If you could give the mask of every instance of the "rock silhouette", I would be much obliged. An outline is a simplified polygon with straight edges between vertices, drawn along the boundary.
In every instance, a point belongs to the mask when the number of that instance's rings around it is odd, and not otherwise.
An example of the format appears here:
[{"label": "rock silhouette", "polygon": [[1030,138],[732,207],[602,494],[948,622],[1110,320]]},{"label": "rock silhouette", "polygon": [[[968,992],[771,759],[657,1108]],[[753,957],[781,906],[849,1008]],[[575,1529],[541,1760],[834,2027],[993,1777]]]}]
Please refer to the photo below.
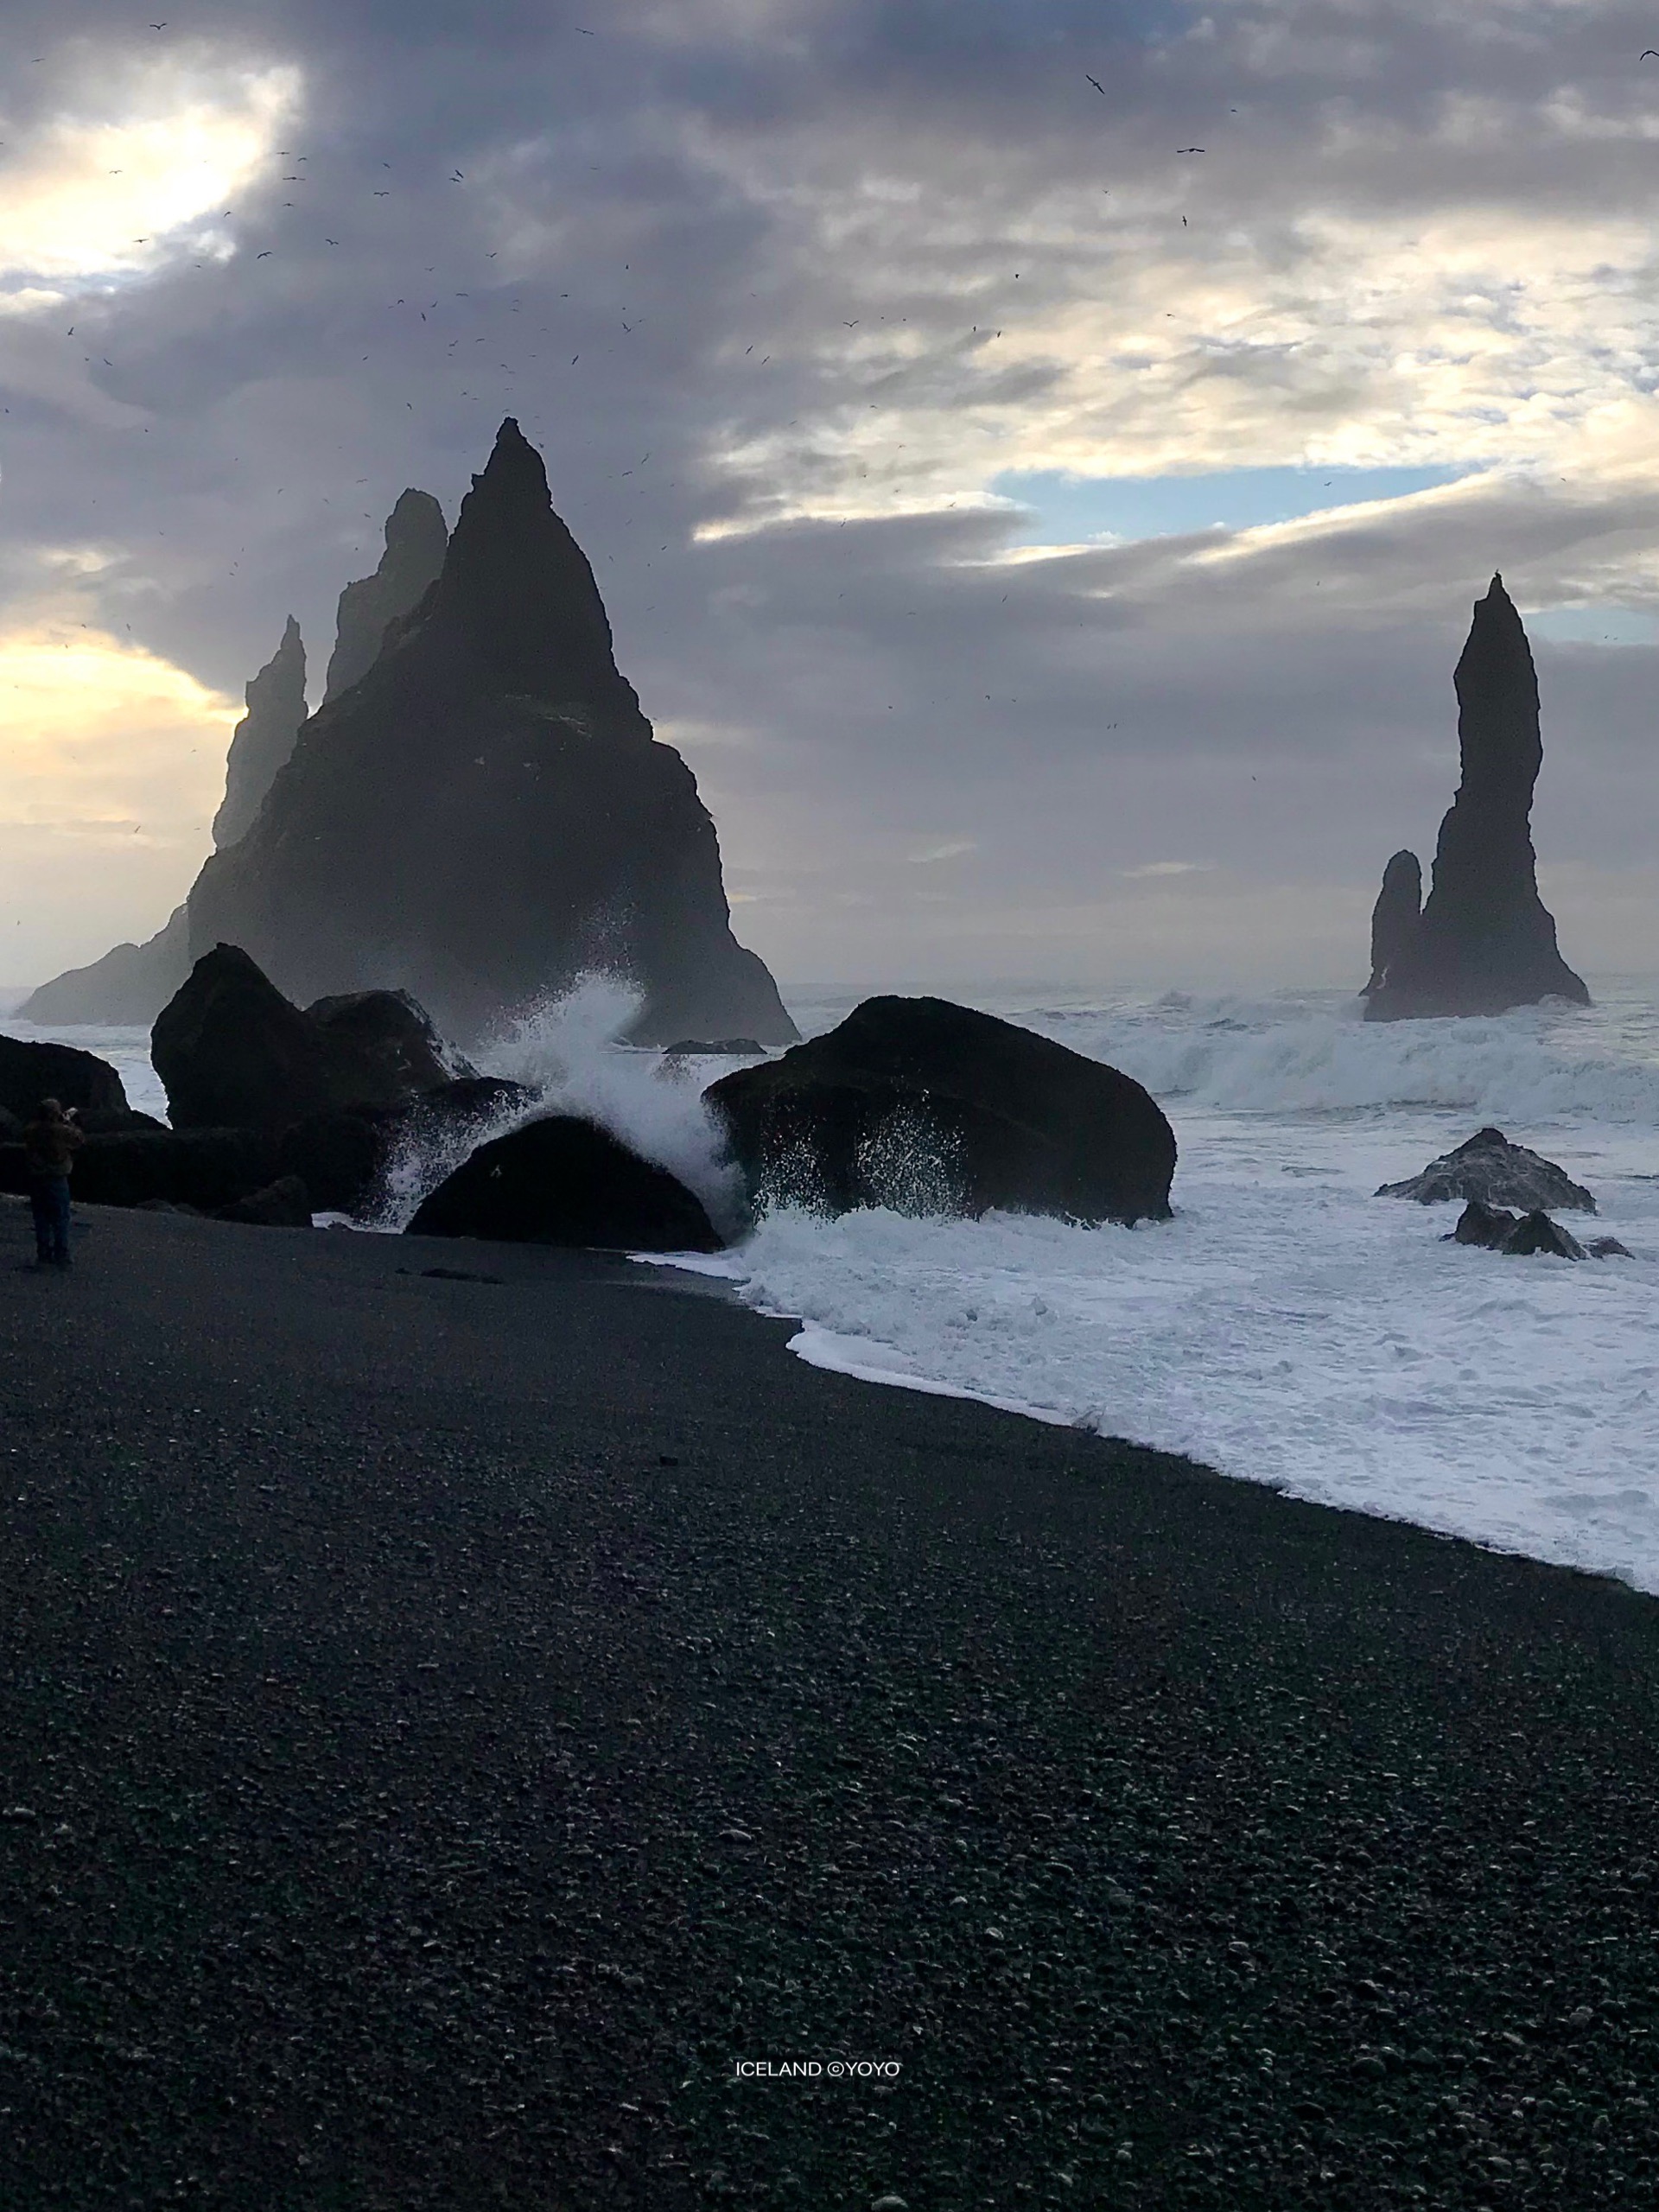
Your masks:
[{"label": "rock silhouette", "polygon": [[465,1040],[595,968],[631,976],[644,998],[631,1038],[653,1045],[687,1036],[747,1036],[776,1045],[797,1035],[766,969],[732,936],[714,826],[680,755],[658,741],[613,657],[610,629],[589,563],[551,505],[541,459],[509,418],[461,508],[438,579],[357,683],[327,701],[304,727],[288,766],[245,838],[210,858],[189,899],[191,945],[199,953],[218,941],[243,946],[283,991],[299,1001],[376,985],[406,988],[431,1010],[447,1034]]},{"label": "rock silhouette", "polygon": [[914,1214],[976,1215],[992,1208],[1053,1215],[1090,1223],[1166,1219],[1177,1147],[1168,1121],[1144,1088],[1123,1074],[1015,1025],[939,999],[880,997],[865,1001],[836,1029],[772,1060],[723,1077],[703,1094],[723,1120],[753,1205],[790,1201],[835,1214],[868,1205]]},{"label": "rock silhouette", "polygon": [[480,1147],[424,1200],[408,1226],[410,1235],[458,1236],[565,1246],[661,1251],[714,1251],[722,1245],[698,1198],[666,1170],[638,1156],[607,1131],[582,1117],[543,1116]]},{"label": "rock silhouette", "polygon": [[401,494],[385,525],[385,550],[374,575],[346,584],[338,601],[336,643],[326,672],[324,703],[353,686],[379,656],[388,625],[410,614],[441,574],[448,533],[438,500],[424,491],[409,487]]},{"label": "rock silhouette", "polygon": [[196,963],[185,983],[156,1019],[151,1039],[151,1058],[167,1091],[173,1128],[282,1128],[311,1116],[363,1105],[371,1109],[396,1106],[450,1081],[423,1010],[397,994],[376,993],[302,1011],[285,998],[240,948],[222,944]]},{"label": "rock silhouette", "polygon": [[291,754],[299,729],[306,716],[304,646],[297,623],[290,614],[278,651],[245,687],[246,715],[234,730],[227,757],[226,795],[212,824],[214,844],[221,849],[235,842],[249,828],[276,776]]},{"label": "rock silhouette", "polygon": [[1372,997],[1384,986],[1389,971],[1413,943],[1418,929],[1422,902],[1421,863],[1414,851],[1403,850],[1395,853],[1387,863],[1379,895],[1373,910],[1371,930],[1371,974],[1363,995]]},{"label": "rock silhouette", "polygon": [[1523,626],[1498,574],[1476,606],[1471,629],[1455,671],[1461,764],[1460,785],[1440,828],[1429,895],[1415,929],[1404,929],[1403,867],[1392,900],[1386,885],[1377,913],[1386,915],[1390,955],[1382,975],[1368,984],[1366,1020],[1496,1014],[1554,995],[1588,1005],[1589,992],[1559,953],[1554,922],[1539,898],[1529,816],[1542,758],[1536,676]]},{"label": "rock silhouette", "polygon": [[29,1041],[0,1035],[0,1109],[23,1124],[31,1121],[42,1097],[55,1096],[63,1106],[74,1108],[84,1123],[93,1116],[125,1118],[130,1111],[121,1077],[115,1067],[93,1054],[57,1043]]}]

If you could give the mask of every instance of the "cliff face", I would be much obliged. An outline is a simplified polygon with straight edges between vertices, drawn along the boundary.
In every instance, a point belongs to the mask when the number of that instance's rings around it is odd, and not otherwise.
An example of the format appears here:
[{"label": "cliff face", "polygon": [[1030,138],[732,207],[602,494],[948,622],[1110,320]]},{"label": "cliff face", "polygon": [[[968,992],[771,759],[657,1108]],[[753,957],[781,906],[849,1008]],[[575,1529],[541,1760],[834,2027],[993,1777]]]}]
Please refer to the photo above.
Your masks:
[{"label": "cliff face", "polygon": [[291,998],[376,987],[408,989],[450,1035],[464,1040],[595,967],[631,976],[645,995],[635,1039],[662,1044],[686,1035],[751,1035],[764,1043],[789,1042],[796,1033],[766,967],[732,938],[714,826],[677,753],[656,742],[634,692],[615,667],[608,623],[589,564],[551,505],[541,460],[509,419],[461,510],[436,583],[386,638],[378,660],[312,716],[247,836],[209,860],[189,900],[190,942],[197,955],[220,941],[242,946]]},{"label": "cliff face", "polygon": [[213,823],[214,845],[223,847],[235,842],[249,828],[278,770],[287,762],[306,713],[304,646],[297,624],[290,614],[278,651],[245,687],[246,715],[234,731],[227,757],[226,795]]},{"label": "cliff face", "polygon": [[1589,1004],[1586,987],[1559,955],[1554,923],[1539,897],[1529,816],[1542,757],[1536,675],[1521,618],[1497,575],[1486,595],[1475,605],[1472,627],[1455,672],[1461,764],[1460,785],[1441,826],[1429,896],[1414,930],[1403,931],[1380,981],[1374,975],[1366,1019],[1492,1014],[1554,995]]},{"label": "cliff face", "polygon": [[401,494],[385,525],[385,550],[374,575],[346,584],[338,601],[336,643],[327,670],[324,703],[354,684],[379,656],[387,625],[409,614],[436,579],[443,565],[448,534],[441,506],[431,494],[410,487]]}]

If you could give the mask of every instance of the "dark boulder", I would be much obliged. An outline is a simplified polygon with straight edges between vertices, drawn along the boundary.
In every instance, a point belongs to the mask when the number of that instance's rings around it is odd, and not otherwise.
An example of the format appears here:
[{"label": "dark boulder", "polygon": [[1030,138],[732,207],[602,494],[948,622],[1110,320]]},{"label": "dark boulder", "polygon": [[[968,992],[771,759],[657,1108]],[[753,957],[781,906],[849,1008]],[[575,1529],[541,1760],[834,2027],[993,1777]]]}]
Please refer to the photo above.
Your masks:
[{"label": "dark boulder", "polygon": [[[273,1182],[278,1172],[276,1146],[272,1134],[238,1128],[199,1128],[180,1133],[153,1129],[90,1137],[76,1154],[72,1178],[73,1193],[81,1202],[130,1207],[161,1200],[211,1213]],[[28,1189],[26,1160],[22,1145],[0,1145],[0,1189],[21,1193]]]},{"label": "dark boulder", "polygon": [[606,1130],[579,1116],[556,1116],[539,1119],[480,1147],[421,1205],[405,1233],[620,1249],[709,1252],[722,1245],[698,1198],[667,1171],[634,1154]]},{"label": "dark boulder", "polygon": [[1373,910],[1371,930],[1371,975],[1363,995],[1370,998],[1384,987],[1389,973],[1415,938],[1422,904],[1421,865],[1414,852],[1403,849],[1392,855],[1386,866],[1380,893]]},{"label": "dark boulder", "polygon": [[453,1072],[444,1061],[442,1042],[425,1011],[404,992],[378,989],[321,998],[304,1010],[342,1054],[372,1072],[387,1096],[410,1096],[448,1084]]},{"label": "dark boulder", "polygon": [[1460,785],[1440,831],[1430,893],[1415,928],[1404,929],[1404,898],[1395,902],[1402,929],[1380,980],[1374,970],[1366,1006],[1367,1020],[1424,1016],[1492,1014],[1553,995],[1588,1005],[1589,992],[1559,953],[1554,923],[1539,896],[1529,817],[1542,757],[1537,677],[1521,617],[1496,574],[1485,597],[1476,603],[1471,629],[1455,671],[1461,766]]},{"label": "dark boulder", "polygon": [[1590,1256],[1602,1258],[1618,1256],[1633,1257],[1633,1254],[1617,1237],[1605,1236],[1589,1241],[1585,1249]]},{"label": "dark boulder", "polygon": [[286,1175],[217,1211],[218,1219],[259,1226],[310,1227],[312,1209],[310,1197],[304,1181],[297,1176]]},{"label": "dark boulder", "polygon": [[635,692],[615,666],[610,628],[589,563],[552,506],[541,458],[509,419],[463,504],[436,582],[385,636],[372,665],[311,716],[248,834],[207,861],[189,898],[191,948],[197,955],[221,941],[244,945],[279,988],[297,1000],[388,982],[410,989],[451,1036],[469,1039],[597,968],[632,976],[645,995],[631,1039],[656,1046],[680,1037],[748,1036],[781,1045],[797,1035],[766,966],[733,938],[715,828],[681,755],[655,740]]},{"label": "dark boulder", "polygon": [[400,1108],[315,1115],[296,1123],[282,1135],[279,1155],[284,1171],[302,1175],[311,1192],[315,1209],[358,1216],[371,1212],[389,1195],[385,1178],[399,1163],[431,1164],[443,1173],[456,1167],[506,1117],[528,1107],[537,1094],[526,1087],[501,1078],[473,1076],[448,1082]]},{"label": "dark boulder", "polygon": [[26,1041],[0,1035],[0,1107],[25,1123],[32,1118],[41,1098],[51,1096],[83,1115],[128,1115],[131,1112],[120,1076],[114,1067],[90,1052],[54,1042]]},{"label": "dark boulder", "polygon": [[1013,1024],[936,998],[880,997],[865,1001],[837,1028],[769,1062],[724,1076],[703,1094],[721,1118],[755,1205],[794,1201],[836,1214],[870,1205],[914,1213],[980,1214],[991,1208],[1057,1215],[1089,1224],[1167,1218],[1177,1144],[1167,1120],[1144,1088],[1120,1072]]},{"label": "dark boulder", "polygon": [[167,1091],[175,1128],[240,1126],[277,1129],[308,1116],[360,1105],[374,1108],[400,1105],[429,1084],[448,1081],[423,1013],[399,994],[375,992],[325,1004],[323,1014],[297,1008],[276,988],[244,950],[224,944],[198,961],[183,987],[156,1020],[151,1040],[151,1058]]},{"label": "dark boulder", "polygon": [[1449,1236],[1442,1240],[1490,1249],[1497,1249],[1519,1224],[1521,1217],[1507,1210],[1489,1208],[1478,1200],[1471,1200]]},{"label": "dark boulder", "polygon": [[1585,1248],[1567,1231],[1541,1210],[1528,1212],[1497,1248],[1508,1255],[1517,1256],[1546,1254],[1579,1262],[1586,1256]]},{"label": "dark boulder", "polygon": [[1597,1204],[1589,1191],[1573,1182],[1560,1167],[1528,1148],[1510,1143],[1499,1130],[1488,1126],[1447,1154],[1432,1160],[1420,1175],[1380,1187],[1375,1195],[1410,1198],[1425,1204],[1476,1199],[1487,1207],[1510,1205],[1526,1213],[1554,1207],[1594,1212]]},{"label": "dark boulder", "polygon": [[245,687],[246,714],[234,729],[227,757],[226,794],[212,824],[214,845],[222,849],[234,844],[250,828],[279,771],[290,757],[299,729],[306,718],[306,657],[299,626],[289,614],[283,639],[275,655]]},{"label": "dark boulder", "polygon": [[447,527],[439,501],[424,491],[407,487],[400,496],[384,526],[385,550],[374,575],[346,584],[338,601],[336,641],[325,677],[324,703],[355,684],[380,656],[388,626],[410,614],[441,573],[448,541]]}]

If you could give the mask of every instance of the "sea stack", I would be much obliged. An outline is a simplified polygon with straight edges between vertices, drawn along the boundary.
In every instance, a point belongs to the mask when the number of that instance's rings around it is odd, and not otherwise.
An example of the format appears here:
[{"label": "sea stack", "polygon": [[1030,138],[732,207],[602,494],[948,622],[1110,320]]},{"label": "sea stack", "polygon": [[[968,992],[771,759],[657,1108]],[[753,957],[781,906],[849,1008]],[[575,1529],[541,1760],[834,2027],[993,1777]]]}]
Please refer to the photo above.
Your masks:
[{"label": "sea stack", "polygon": [[405,488],[385,524],[385,551],[373,575],[347,583],[338,601],[336,643],[327,670],[324,703],[354,684],[378,657],[388,625],[410,613],[440,575],[448,537],[441,505],[431,494],[416,488]]},{"label": "sea stack", "polygon": [[[1554,922],[1539,898],[1529,816],[1542,757],[1536,675],[1524,628],[1498,575],[1475,607],[1472,626],[1453,677],[1459,708],[1460,784],[1440,830],[1429,896],[1414,928],[1405,920],[1410,855],[1395,855],[1374,919],[1373,976],[1367,990],[1366,1020],[1492,1014],[1554,996],[1588,1005],[1588,989],[1558,952]],[[1377,973],[1377,921],[1382,922],[1387,957]]]},{"label": "sea stack", "polygon": [[245,687],[246,714],[233,733],[227,757],[226,794],[212,826],[216,848],[235,843],[251,824],[279,769],[287,762],[306,713],[305,686],[306,657],[299,626],[290,613],[277,652]]},{"label": "sea stack", "polygon": [[1374,996],[1384,985],[1389,971],[1412,944],[1419,925],[1422,902],[1421,864],[1415,853],[1403,849],[1393,855],[1385,868],[1382,887],[1373,911],[1371,930],[1371,974],[1363,995]]},{"label": "sea stack", "polygon": [[590,565],[552,506],[542,460],[508,418],[461,508],[436,584],[385,638],[379,658],[351,687],[327,699],[302,730],[291,759],[246,836],[208,861],[189,899],[190,944],[199,953],[220,942],[243,946],[283,992],[303,1003],[327,994],[377,987],[410,991],[450,1036],[464,1041],[563,988],[586,969],[628,976],[643,994],[632,1039],[663,1044],[684,1036],[745,1035],[772,1045],[797,1034],[766,968],[733,938],[715,829],[681,756],[655,740],[633,690],[616,669],[608,623]]}]

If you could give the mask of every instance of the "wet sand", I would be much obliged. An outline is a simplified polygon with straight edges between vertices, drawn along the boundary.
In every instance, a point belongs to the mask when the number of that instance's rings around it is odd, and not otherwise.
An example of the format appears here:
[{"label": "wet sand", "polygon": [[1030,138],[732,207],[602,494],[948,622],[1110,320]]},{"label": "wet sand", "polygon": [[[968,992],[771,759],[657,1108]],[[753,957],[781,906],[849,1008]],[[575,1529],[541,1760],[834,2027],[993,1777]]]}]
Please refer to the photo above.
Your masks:
[{"label": "wet sand", "polygon": [[[1611,1584],[1281,1497],[1175,1460],[953,1400],[868,1387],[789,1357],[787,1334],[694,1281],[599,1256],[229,1225],[86,1208],[71,1276],[29,1274],[27,1208],[0,1201],[0,2192],[5,2205],[581,2211],[612,2206],[989,2207],[1628,2207],[1659,2195],[1659,1605]],[[817,2075],[738,2080],[739,2063],[817,2064]]]}]

